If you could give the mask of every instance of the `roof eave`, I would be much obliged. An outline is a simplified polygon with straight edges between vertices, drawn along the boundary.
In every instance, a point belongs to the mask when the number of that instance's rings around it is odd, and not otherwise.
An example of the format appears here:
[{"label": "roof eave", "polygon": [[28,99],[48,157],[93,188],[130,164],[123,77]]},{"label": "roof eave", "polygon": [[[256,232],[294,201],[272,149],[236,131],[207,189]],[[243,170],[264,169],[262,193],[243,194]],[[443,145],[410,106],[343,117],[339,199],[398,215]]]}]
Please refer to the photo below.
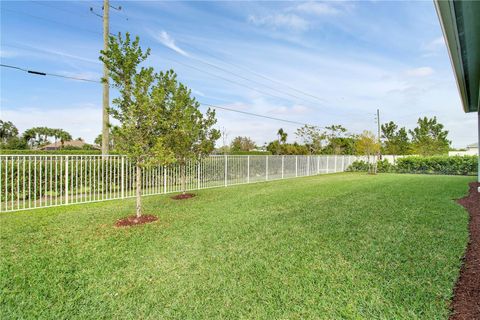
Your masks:
[{"label": "roof eave", "polygon": [[459,31],[457,25],[457,18],[454,5],[452,1],[434,0],[435,6],[448,50],[448,52],[455,77],[463,108],[465,112],[473,112],[479,110],[480,98],[480,86],[478,89],[478,97],[473,98],[477,93],[470,92],[471,97],[469,95],[466,72],[465,68],[466,64],[462,52],[462,43],[459,37]]}]

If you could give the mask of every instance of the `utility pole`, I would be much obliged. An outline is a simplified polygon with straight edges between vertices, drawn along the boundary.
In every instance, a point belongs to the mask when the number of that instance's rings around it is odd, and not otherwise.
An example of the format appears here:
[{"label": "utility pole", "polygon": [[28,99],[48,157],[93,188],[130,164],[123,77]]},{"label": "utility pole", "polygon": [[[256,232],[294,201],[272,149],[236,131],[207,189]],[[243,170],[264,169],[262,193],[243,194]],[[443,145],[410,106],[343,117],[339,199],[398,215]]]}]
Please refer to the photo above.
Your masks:
[{"label": "utility pole", "polygon": [[[102,129],[102,155],[108,155],[109,151],[109,110],[108,112],[109,104],[109,78],[108,69],[105,63],[104,65],[103,72],[104,81],[103,84],[103,106]],[[108,50],[109,28],[109,0],[104,0],[103,9],[103,36],[104,46],[103,50],[106,51]]]}]

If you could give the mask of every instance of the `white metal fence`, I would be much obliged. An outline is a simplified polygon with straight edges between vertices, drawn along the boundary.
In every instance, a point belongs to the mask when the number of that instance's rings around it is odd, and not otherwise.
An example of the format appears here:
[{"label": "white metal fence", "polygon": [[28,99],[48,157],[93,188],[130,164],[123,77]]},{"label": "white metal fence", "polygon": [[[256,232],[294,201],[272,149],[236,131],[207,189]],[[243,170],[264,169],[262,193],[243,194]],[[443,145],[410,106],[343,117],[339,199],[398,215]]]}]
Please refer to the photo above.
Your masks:
[{"label": "white metal fence", "polygon": [[[127,157],[116,155],[105,156],[95,155],[0,155],[0,211],[13,211],[72,204],[127,198],[135,196],[135,167]],[[177,192],[181,192],[181,170],[185,170],[186,190],[192,190],[257,182],[339,172],[343,172],[354,160],[365,160],[365,157],[349,156],[226,156],[210,156],[199,161],[190,161],[183,169],[178,165],[152,167],[142,171],[142,195],[150,195]]]}]

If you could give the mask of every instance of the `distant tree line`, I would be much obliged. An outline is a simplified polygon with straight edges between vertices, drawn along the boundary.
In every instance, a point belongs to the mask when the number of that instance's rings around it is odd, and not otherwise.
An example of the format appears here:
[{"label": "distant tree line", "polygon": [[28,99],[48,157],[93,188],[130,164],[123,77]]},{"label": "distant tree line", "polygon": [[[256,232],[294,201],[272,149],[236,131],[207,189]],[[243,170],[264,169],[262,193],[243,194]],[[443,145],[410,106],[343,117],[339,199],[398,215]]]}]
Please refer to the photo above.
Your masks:
[{"label": "distant tree line", "polygon": [[315,126],[305,125],[295,131],[296,142],[287,143],[288,135],[282,127],[277,132],[277,139],[267,143],[262,147],[258,147],[252,138],[245,136],[238,136],[234,138],[229,146],[220,148],[217,153],[238,152],[243,152],[263,150],[275,155],[302,155],[306,154],[353,155],[363,155],[372,156],[378,153],[393,155],[408,155],[415,154],[424,156],[448,154],[451,143],[448,139],[448,132],[440,122],[435,117],[431,118],[424,117],[418,119],[416,127],[412,130],[408,130],[404,127],[400,127],[392,121],[381,125],[381,134],[380,139],[369,131],[364,131],[360,134],[353,134],[341,125],[333,125],[322,128]]},{"label": "distant tree line", "polygon": [[[63,129],[43,127],[34,127],[26,130],[20,135],[17,127],[10,121],[0,120],[0,149],[17,150],[38,149],[48,144],[60,142],[59,149],[84,149],[88,150],[93,149],[93,145],[85,144],[82,148],[70,146],[64,146],[64,142],[72,140],[72,135]],[[81,138],[77,138],[77,140],[82,140]]]}]

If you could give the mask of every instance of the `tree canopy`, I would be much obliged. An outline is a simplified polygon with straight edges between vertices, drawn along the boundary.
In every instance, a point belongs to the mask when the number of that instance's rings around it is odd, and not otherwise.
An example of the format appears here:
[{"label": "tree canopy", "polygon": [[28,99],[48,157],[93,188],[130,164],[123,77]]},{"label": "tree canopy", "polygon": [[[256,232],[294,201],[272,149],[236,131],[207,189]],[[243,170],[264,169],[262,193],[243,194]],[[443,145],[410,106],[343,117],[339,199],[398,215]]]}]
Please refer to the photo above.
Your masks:
[{"label": "tree canopy", "polygon": [[410,142],[408,136],[407,131],[404,127],[400,128],[392,121],[381,125],[381,136],[384,141],[384,153],[394,155],[404,155],[410,153]]},{"label": "tree canopy", "polygon": [[256,148],[256,144],[250,137],[246,137],[238,136],[232,140],[230,149],[234,152],[243,151],[248,151],[252,150]]},{"label": "tree canopy", "polygon": [[412,145],[413,153],[425,156],[447,154],[450,147],[451,141],[448,140],[448,131],[444,129],[443,124],[439,123],[436,117],[430,118],[425,117],[423,118],[419,118],[417,122],[417,127],[409,131],[412,138]]},{"label": "tree canopy", "polygon": [[326,138],[326,134],[320,130],[318,126],[305,125],[302,127],[297,129],[296,136],[301,139],[303,143],[307,148],[310,154],[317,154],[321,152],[322,148],[323,142]]}]

